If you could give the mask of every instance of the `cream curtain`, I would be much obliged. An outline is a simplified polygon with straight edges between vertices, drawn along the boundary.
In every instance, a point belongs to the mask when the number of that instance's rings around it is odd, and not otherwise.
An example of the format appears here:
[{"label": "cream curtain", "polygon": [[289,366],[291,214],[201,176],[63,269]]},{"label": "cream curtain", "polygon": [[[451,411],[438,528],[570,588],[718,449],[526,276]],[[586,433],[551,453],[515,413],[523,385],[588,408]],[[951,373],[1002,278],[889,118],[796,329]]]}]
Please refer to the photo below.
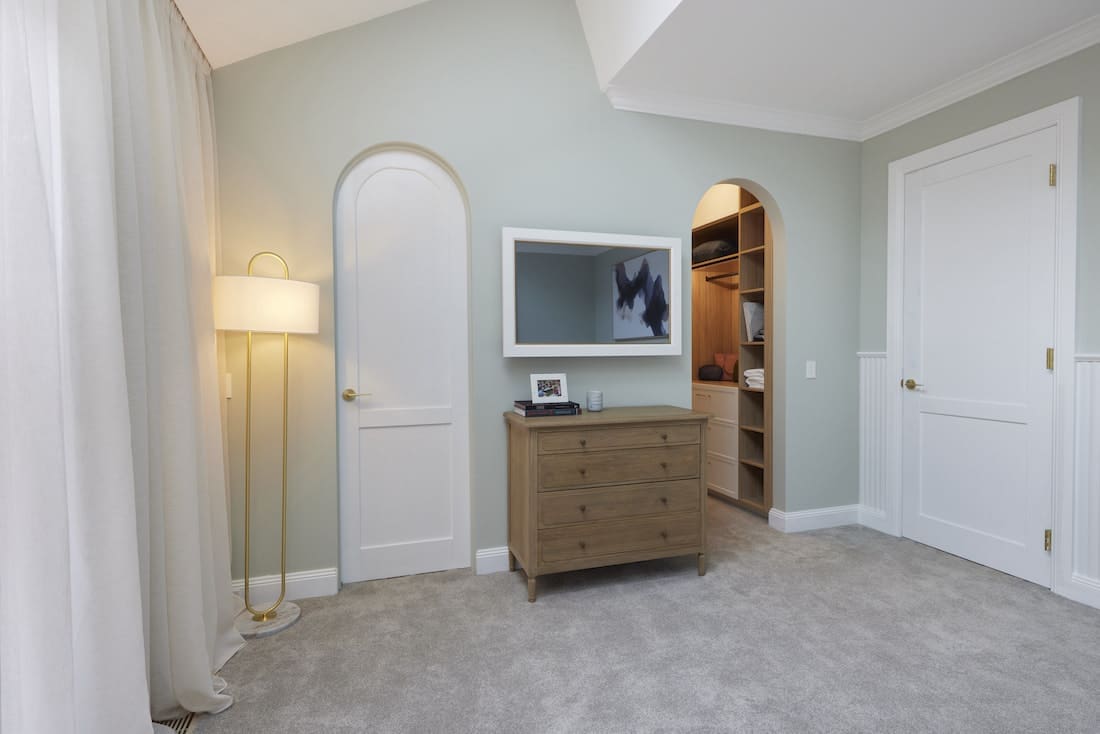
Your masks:
[{"label": "cream curtain", "polygon": [[4,733],[149,732],[151,716],[224,709],[232,703],[214,672],[243,644],[232,623],[234,607],[229,575],[229,543],[215,344],[210,298],[216,228],[216,186],[210,73],[169,0],[3,0],[0,4],[0,729]]}]

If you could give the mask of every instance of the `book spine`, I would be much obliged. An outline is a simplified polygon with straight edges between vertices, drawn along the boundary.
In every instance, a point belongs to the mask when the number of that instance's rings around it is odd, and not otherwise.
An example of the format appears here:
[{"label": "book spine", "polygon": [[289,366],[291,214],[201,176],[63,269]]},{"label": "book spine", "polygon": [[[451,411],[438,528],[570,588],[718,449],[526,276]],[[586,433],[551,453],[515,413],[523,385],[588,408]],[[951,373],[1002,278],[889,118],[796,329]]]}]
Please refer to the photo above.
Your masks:
[{"label": "book spine", "polygon": [[574,408],[544,409],[530,409],[524,410],[517,407],[514,412],[525,417],[565,416],[581,415],[580,409]]}]

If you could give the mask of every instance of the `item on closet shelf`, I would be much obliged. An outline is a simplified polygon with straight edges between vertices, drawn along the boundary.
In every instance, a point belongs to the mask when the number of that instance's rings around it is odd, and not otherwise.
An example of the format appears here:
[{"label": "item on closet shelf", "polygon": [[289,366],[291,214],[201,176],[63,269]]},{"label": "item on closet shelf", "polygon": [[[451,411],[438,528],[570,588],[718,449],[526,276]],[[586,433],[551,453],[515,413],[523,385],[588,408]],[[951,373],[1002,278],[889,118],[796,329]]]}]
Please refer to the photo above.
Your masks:
[{"label": "item on closet shelf", "polygon": [[745,387],[759,389],[763,389],[765,381],[765,374],[763,369],[749,369],[744,372],[744,379]]},{"label": "item on closet shelf", "polygon": [[720,365],[716,364],[711,364],[709,365],[704,365],[699,367],[698,374],[698,379],[705,381],[718,381],[723,379],[724,371]]},{"label": "item on closet shelf", "polygon": [[750,341],[762,341],[764,336],[764,308],[762,303],[748,301],[743,304],[746,332],[747,336]]},{"label": "item on closet shelf", "polygon": [[603,410],[603,396],[602,391],[596,390],[588,390],[586,396],[587,409],[592,412],[598,412]]},{"label": "item on closet shelf", "polygon": [[692,248],[692,263],[694,264],[735,254],[738,252],[737,245],[726,240],[718,239],[702,243]]},{"label": "item on closet shelf", "polygon": [[733,381],[737,372],[738,354],[733,354],[714,353],[714,362],[721,367],[723,371],[722,379]]}]

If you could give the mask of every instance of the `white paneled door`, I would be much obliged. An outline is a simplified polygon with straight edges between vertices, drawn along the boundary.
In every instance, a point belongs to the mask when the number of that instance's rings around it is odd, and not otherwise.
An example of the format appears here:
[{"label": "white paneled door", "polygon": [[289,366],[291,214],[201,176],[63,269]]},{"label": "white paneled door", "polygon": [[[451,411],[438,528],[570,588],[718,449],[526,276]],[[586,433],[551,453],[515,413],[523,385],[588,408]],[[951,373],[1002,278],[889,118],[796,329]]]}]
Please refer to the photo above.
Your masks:
[{"label": "white paneled door", "polygon": [[408,148],[387,148],[366,156],[347,172],[337,191],[335,216],[337,371],[340,479],[341,581],[350,582],[470,566],[468,368],[467,213],[464,195],[450,171],[430,155]]},{"label": "white paneled door", "polygon": [[904,204],[903,378],[913,382],[896,388],[904,391],[902,413],[903,534],[915,540],[1048,587],[1051,581],[1050,554],[1044,550],[1044,531],[1051,527],[1054,376],[1047,363],[1047,349],[1054,345],[1056,198],[1050,179],[1050,164],[1057,159],[1057,130],[1051,127],[911,172],[905,177]]}]

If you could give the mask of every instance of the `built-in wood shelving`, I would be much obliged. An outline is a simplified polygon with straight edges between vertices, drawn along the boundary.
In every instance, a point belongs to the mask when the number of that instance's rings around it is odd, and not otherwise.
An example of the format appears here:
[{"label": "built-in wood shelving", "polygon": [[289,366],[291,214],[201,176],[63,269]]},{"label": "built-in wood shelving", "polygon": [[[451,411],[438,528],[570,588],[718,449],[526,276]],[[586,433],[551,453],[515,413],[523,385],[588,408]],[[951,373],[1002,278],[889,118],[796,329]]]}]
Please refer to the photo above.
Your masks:
[{"label": "built-in wood shelving", "polygon": [[[742,508],[766,516],[772,505],[772,340],[767,338],[773,331],[773,315],[769,295],[772,284],[772,231],[764,205],[742,187],[738,211],[692,229],[692,248],[719,238],[737,245],[737,253],[692,265],[693,335],[692,362],[693,380],[700,365],[713,363],[715,353],[738,353],[737,379],[742,380],[745,369],[765,369],[764,388],[739,387],[737,395],[737,421],[736,498],[727,493],[719,493]],[[746,332],[742,305],[747,302],[759,303],[764,309],[764,340],[754,340]],[[713,276],[730,272],[735,267],[737,278],[719,279]]]}]

